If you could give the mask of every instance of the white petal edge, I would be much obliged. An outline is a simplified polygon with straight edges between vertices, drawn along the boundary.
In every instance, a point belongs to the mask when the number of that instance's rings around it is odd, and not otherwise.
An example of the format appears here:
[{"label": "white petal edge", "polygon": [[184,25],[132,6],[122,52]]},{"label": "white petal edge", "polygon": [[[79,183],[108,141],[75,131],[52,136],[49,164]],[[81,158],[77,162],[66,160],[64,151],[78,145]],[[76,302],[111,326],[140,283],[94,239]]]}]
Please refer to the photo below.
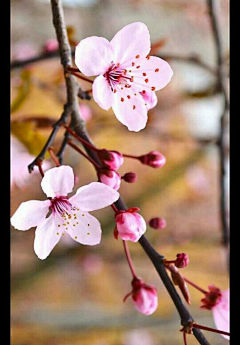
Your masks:
[{"label": "white petal edge", "polygon": [[41,185],[42,189],[47,196],[47,197],[66,196],[72,191],[74,184],[74,176],[73,169],[69,166],[65,166],[63,165],[59,167],[55,167],[46,171],[44,176],[41,182]]},{"label": "white petal edge", "polygon": [[84,217],[78,218],[78,222],[75,226],[71,225],[71,226],[66,232],[71,236],[73,240],[81,244],[86,245],[91,245],[91,246],[99,244],[101,240],[101,234],[102,232],[100,223],[95,217],[91,215],[86,212],[85,214],[84,212]]},{"label": "white petal edge", "polygon": [[112,106],[114,99],[113,93],[108,82],[104,76],[103,75],[99,75],[94,81],[92,88],[93,96],[94,100],[99,106],[105,110],[109,110]]},{"label": "white petal edge", "polygon": [[79,188],[74,196],[69,199],[70,202],[81,210],[84,211],[92,211],[96,210],[101,209],[110,205],[119,199],[119,193],[115,190],[108,186],[102,183],[98,182],[93,182],[85,186]]},{"label": "white petal edge", "polygon": [[[135,62],[144,58],[149,54],[151,47],[150,36],[149,31],[147,27],[144,23],[140,22],[135,22],[125,26],[119,31],[116,34],[110,42],[112,46],[114,51],[114,55],[115,63],[120,63],[121,67],[125,67],[130,66],[133,61]],[[136,56],[140,56],[137,58],[136,60]]]},{"label": "white petal edge", "polygon": [[98,75],[103,74],[107,71],[110,66],[113,59],[113,51],[109,41],[103,37],[91,36],[80,41],[76,47],[75,54],[75,63],[81,72],[87,76],[94,76]]},{"label": "white petal edge", "polygon": [[42,260],[47,258],[52,250],[59,241],[62,235],[62,231],[60,227],[58,228],[55,220],[55,216],[52,214],[42,222],[37,228],[35,232],[34,249],[35,252],[38,257],[38,258]]},{"label": "white petal edge", "polygon": [[27,230],[31,228],[36,226],[44,220],[49,210],[49,207],[51,203],[49,200],[42,201],[36,200],[31,200],[21,203],[20,205],[16,211],[11,218],[11,225],[15,228],[19,230]]}]

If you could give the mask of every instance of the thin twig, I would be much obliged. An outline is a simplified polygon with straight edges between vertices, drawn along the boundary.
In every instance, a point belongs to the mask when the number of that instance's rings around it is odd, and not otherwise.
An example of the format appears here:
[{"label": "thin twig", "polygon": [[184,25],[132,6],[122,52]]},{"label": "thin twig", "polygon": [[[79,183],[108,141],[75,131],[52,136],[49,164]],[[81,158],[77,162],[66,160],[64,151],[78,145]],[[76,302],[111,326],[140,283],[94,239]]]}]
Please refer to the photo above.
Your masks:
[{"label": "thin twig", "polygon": [[181,55],[164,53],[157,56],[165,60],[170,60],[179,61],[196,65],[204,69],[209,72],[213,75],[216,76],[216,70],[201,60],[201,58],[195,54],[189,55]]},{"label": "thin twig", "polygon": [[53,125],[53,129],[46,143],[41,151],[37,157],[28,165],[28,169],[30,173],[34,170],[34,166],[38,165],[38,162],[43,160],[48,149],[52,144],[59,129],[64,122],[65,124],[68,117],[70,114],[70,110],[68,106],[66,105],[65,104],[65,108],[62,114],[60,119]]},{"label": "thin twig", "polygon": [[[181,55],[174,54],[170,53],[164,53],[157,55],[161,58],[167,60],[181,61],[192,64],[196,65],[204,69],[214,75],[216,75],[216,70],[215,70],[210,66],[203,62],[200,57],[194,54],[181,56]],[[59,51],[55,51],[53,52],[40,54],[40,55],[29,59],[23,60],[17,60],[12,62],[9,69],[13,70],[18,68],[22,68],[28,65],[39,62],[58,57],[59,55]],[[71,55],[74,56],[75,52],[74,48],[71,52]]]}]

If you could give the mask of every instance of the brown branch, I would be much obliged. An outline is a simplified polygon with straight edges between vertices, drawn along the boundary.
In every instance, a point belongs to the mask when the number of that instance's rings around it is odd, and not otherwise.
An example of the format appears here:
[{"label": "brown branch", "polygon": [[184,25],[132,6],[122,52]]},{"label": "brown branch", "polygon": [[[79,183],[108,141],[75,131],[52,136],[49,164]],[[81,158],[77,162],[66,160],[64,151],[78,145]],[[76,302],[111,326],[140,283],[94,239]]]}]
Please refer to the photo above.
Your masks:
[{"label": "brown branch", "polygon": [[215,47],[216,54],[217,76],[217,80],[216,87],[222,92],[223,98],[223,106],[222,113],[220,119],[219,146],[219,151],[220,169],[219,173],[220,197],[220,210],[221,222],[222,238],[222,242],[227,249],[229,245],[229,232],[227,218],[227,194],[225,180],[226,175],[225,142],[226,122],[226,118],[229,106],[227,92],[224,83],[223,67],[222,48],[219,30],[219,26],[216,14],[213,0],[207,0],[207,4],[209,12],[211,26],[212,30]]}]

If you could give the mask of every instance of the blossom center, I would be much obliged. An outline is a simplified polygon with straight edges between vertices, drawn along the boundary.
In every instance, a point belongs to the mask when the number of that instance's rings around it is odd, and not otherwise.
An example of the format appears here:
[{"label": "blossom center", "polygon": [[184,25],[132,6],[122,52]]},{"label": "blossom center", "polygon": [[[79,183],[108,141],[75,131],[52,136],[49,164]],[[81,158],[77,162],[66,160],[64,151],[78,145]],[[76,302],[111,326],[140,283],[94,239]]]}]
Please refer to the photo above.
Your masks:
[{"label": "blossom center", "polygon": [[69,202],[68,197],[64,196],[59,196],[61,197],[56,197],[52,199],[51,200],[51,204],[50,208],[52,212],[57,214],[61,216],[64,214],[68,214],[72,207],[71,203]]},{"label": "blossom center", "polygon": [[109,69],[104,75],[104,76],[107,80],[110,86],[112,91],[114,92],[114,86],[118,85],[119,84],[123,84],[127,87],[131,87],[130,86],[128,82],[131,81],[131,76],[127,75],[127,70],[122,68],[121,68],[119,64],[112,63],[111,67]]}]

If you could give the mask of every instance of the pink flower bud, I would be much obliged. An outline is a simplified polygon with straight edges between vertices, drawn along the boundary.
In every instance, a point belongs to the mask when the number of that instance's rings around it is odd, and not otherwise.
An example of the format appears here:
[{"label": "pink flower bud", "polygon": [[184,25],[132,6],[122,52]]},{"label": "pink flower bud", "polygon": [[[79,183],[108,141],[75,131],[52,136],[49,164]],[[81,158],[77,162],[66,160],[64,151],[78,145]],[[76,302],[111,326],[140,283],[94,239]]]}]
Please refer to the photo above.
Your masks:
[{"label": "pink flower bud", "polygon": [[91,108],[86,104],[80,104],[79,106],[81,118],[86,122],[89,122],[87,121],[91,120],[92,116],[93,116]]},{"label": "pink flower bud", "polygon": [[155,287],[154,286],[145,284],[142,280],[138,278],[134,278],[132,282],[132,286],[133,288],[130,294],[127,295],[124,300],[129,296],[131,295],[132,298],[134,303],[135,308],[141,313],[145,315],[149,315],[153,314],[156,310],[158,306],[158,300],[157,291]]},{"label": "pink flower bud", "polygon": [[210,291],[205,294],[205,298],[201,299],[201,301],[203,304],[202,303],[201,308],[210,310],[221,302],[222,297],[222,293],[221,290],[213,285],[212,285],[208,287],[209,290]]},{"label": "pink flower bud", "polygon": [[129,172],[122,176],[122,179],[126,182],[130,183],[134,183],[137,179],[137,174],[132,172]]},{"label": "pink flower bud", "polygon": [[178,255],[177,253],[177,259],[175,261],[175,266],[179,268],[183,268],[187,266],[189,263],[189,258],[187,254],[183,253],[179,253]]},{"label": "pink flower bud", "polygon": [[160,168],[164,166],[166,162],[166,159],[164,155],[157,151],[152,151],[148,153],[148,154],[140,156],[139,159],[143,164],[150,166],[154,168]]},{"label": "pink flower bud", "polygon": [[160,217],[158,217],[150,219],[149,224],[150,227],[158,230],[164,229],[166,226],[166,221],[165,219]]},{"label": "pink flower bud", "polygon": [[115,217],[116,225],[119,237],[123,240],[128,240],[136,243],[145,232],[146,230],[146,223],[144,219],[140,214],[136,213],[136,211],[140,209],[134,208],[130,209],[126,210],[128,211],[120,211],[116,213]]},{"label": "pink flower bud", "polygon": [[100,173],[99,176],[101,182],[107,185],[116,190],[118,190],[120,187],[121,182],[121,178],[119,174],[116,171],[112,170],[107,170],[105,171]]},{"label": "pink flower bud", "polygon": [[45,42],[44,49],[46,53],[50,53],[55,51],[58,50],[59,46],[58,41],[55,39],[49,39]]},{"label": "pink flower bud", "polygon": [[98,151],[98,153],[99,157],[106,166],[113,170],[116,170],[123,164],[124,160],[122,154],[116,151],[109,151],[105,149]]}]

